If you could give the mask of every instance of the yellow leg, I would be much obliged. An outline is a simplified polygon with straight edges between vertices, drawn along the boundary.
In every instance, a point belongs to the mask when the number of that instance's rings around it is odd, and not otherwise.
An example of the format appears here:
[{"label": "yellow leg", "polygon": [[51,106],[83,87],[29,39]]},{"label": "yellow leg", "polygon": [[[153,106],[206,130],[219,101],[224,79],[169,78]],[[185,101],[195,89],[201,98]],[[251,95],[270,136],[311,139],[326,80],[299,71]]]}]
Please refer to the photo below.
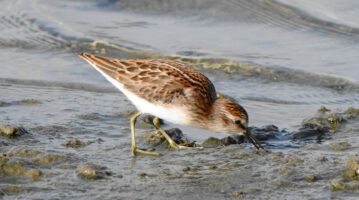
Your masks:
[{"label": "yellow leg", "polygon": [[160,126],[159,122],[159,118],[156,117],[153,119],[153,123],[158,131],[164,136],[169,143],[171,148],[179,149],[183,148],[190,149],[203,149],[203,147],[191,147],[180,145],[179,145],[164,131]]},{"label": "yellow leg", "polygon": [[131,130],[132,144],[131,151],[132,149],[132,154],[135,155],[138,153],[146,155],[159,156],[160,156],[160,154],[155,152],[151,152],[143,150],[136,148],[135,135],[135,125],[137,118],[142,114],[139,112],[137,113],[131,117],[130,123],[131,125]]}]

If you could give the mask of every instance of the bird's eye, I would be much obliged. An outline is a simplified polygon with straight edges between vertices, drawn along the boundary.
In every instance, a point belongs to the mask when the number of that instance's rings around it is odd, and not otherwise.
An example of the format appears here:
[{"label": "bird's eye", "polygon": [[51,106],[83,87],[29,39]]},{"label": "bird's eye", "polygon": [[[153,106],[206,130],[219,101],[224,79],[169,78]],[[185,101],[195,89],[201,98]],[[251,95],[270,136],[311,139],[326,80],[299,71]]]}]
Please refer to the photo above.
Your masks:
[{"label": "bird's eye", "polygon": [[243,124],[242,123],[241,120],[235,120],[235,123],[239,125]]}]

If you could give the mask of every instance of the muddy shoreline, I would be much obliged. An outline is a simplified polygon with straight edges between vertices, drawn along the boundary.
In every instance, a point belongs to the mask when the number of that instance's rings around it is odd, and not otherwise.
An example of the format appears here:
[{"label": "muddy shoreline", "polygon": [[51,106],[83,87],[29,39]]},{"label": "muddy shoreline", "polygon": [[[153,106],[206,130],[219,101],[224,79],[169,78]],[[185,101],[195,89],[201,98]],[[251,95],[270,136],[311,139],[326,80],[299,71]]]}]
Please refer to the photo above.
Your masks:
[{"label": "muddy shoreline", "polygon": [[[215,199],[221,198],[230,199],[243,198],[247,199],[258,198],[281,198],[283,194],[293,195],[297,198],[355,198],[359,193],[358,158],[358,143],[355,139],[359,123],[359,110],[352,107],[338,113],[322,106],[312,118],[304,119],[296,131],[291,131],[271,125],[260,127],[251,127],[251,131],[269,152],[258,151],[242,139],[230,136],[217,138],[204,136],[202,141],[195,141],[200,145],[206,146],[204,150],[170,150],[157,133],[147,134],[154,130],[149,121],[144,118],[137,125],[139,146],[146,148],[154,148],[164,156],[158,157],[141,156],[133,157],[130,153],[130,139],[128,122],[131,110],[115,112],[110,113],[111,108],[105,108],[101,113],[71,108],[61,109],[65,113],[72,113],[66,123],[55,123],[51,125],[30,120],[26,123],[13,123],[10,108],[22,112],[48,106],[52,107],[54,102],[35,99],[20,99],[11,101],[2,101],[2,111],[8,118],[1,128],[0,196],[7,198],[16,197],[20,198],[30,196],[34,198],[84,198],[90,196],[96,198],[122,198],[145,199],[150,198],[165,199],[170,197],[198,199],[202,198]],[[186,142],[191,141],[191,133],[183,133],[179,130],[174,134],[177,143],[186,138]],[[97,190],[107,191],[96,195]],[[103,106],[92,101],[95,106]],[[72,90],[63,90],[65,94]],[[71,195],[66,195],[69,190]],[[85,104],[80,108],[86,108]]]}]

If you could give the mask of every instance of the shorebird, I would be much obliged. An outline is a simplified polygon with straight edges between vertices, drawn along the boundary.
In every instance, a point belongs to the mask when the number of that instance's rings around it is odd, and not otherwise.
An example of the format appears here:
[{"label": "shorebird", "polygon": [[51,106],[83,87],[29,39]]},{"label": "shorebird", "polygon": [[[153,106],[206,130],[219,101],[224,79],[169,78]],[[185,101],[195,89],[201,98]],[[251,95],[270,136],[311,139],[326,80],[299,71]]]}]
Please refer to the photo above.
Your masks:
[{"label": "shorebird", "polygon": [[148,59],[129,60],[109,58],[93,55],[86,53],[81,53],[77,55],[84,59],[90,64],[125,95],[135,106],[139,112],[132,116],[130,121],[132,142],[132,155],[143,154],[158,156],[159,153],[143,150],[136,147],[135,136],[135,127],[136,119],[142,114],[146,113],[155,116],[153,122],[157,130],[168,140],[170,147],[175,148],[199,148],[178,145],[160,126],[159,122],[159,118],[173,123],[205,129],[216,132],[244,135],[257,149],[263,148],[247,130],[248,122],[248,115],[246,111],[242,106],[231,100],[226,98],[217,98],[215,88],[211,81],[205,76],[199,72],[183,64],[171,61]]}]

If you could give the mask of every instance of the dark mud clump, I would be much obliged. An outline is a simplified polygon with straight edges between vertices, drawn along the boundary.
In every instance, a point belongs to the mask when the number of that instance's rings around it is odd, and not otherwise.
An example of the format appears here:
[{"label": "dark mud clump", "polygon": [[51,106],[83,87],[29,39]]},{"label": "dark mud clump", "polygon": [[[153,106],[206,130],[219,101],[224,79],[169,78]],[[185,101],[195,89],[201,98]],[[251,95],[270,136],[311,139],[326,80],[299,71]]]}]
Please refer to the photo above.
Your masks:
[{"label": "dark mud clump", "polygon": [[278,133],[284,131],[279,129],[277,126],[273,125],[268,125],[260,128],[258,127],[249,127],[248,129],[251,134],[258,140],[262,141],[263,140],[267,140],[275,138]]},{"label": "dark mud clump", "polygon": [[79,164],[77,168],[78,175],[83,178],[88,179],[98,179],[99,177],[98,172],[94,169],[91,167],[87,165],[81,164]]},{"label": "dark mud clump", "polygon": [[27,133],[29,133],[24,128],[20,127],[13,127],[5,125],[1,125],[0,128],[0,135],[8,138],[15,138]]},{"label": "dark mud clump", "polygon": [[[298,131],[293,134],[293,138],[294,140],[306,138],[311,137],[316,137],[317,140],[320,141],[326,137],[327,133],[335,133],[343,126],[347,123],[356,118],[359,114],[359,109],[352,108],[348,108],[345,112],[339,113],[330,112],[330,110],[323,106],[318,110],[317,115],[309,119],[305,119],[302,124]],[[332,146],[331,149],[337,149],[336,147]]]},{"label": "dark mud clump", "polygon": [[226,146],[234,144],[240,144],[244,142],[244,136],[240,135],[234,135],[232,136],[228,136],[221,139],[216,138],[214,137],[210,137],[203,141],[202,146],[208,148],[214,148],[222,146]]},{"label": "dark mud clump", "polygon": [[305,175],[304,178],[306,181],[310,182],[314,182],[320,179],[318,176],[311,174],[307,174],[309,175]]},{"label": "dark mud clump", "polygon": [[103,166],[90,164],[79,164],[77,167],[77,172],[78,176],[84,179],[93,180],[105,178],[105,176],[110,176],[113,174],[110,172],[105,170],[107,169],[107,168]]},{"label": "dark mud clump", "polygon": [[[245,142],[245,137],[242,135],[231,135],[220,139],[213,137],[208,138],[202,143],[203,147],[216,148],[216,147],[232,145],[233,144],[240,144]],[[275,138],[277,134],[281,132],[278,127],[277,127],[273,125],[266,125],[268,126],[258,127],[249,127],[248,130],[253,136],[256,140],[261,141],[263,141]]]},{"label": "dark mud clump", "polygon": [[82,141],[78,139],[73,139],[75,140],[69,141],[63,144],[64,146],[74,148],[84,147],[84,146],[88,145],[88,143],[82,142]]}]

